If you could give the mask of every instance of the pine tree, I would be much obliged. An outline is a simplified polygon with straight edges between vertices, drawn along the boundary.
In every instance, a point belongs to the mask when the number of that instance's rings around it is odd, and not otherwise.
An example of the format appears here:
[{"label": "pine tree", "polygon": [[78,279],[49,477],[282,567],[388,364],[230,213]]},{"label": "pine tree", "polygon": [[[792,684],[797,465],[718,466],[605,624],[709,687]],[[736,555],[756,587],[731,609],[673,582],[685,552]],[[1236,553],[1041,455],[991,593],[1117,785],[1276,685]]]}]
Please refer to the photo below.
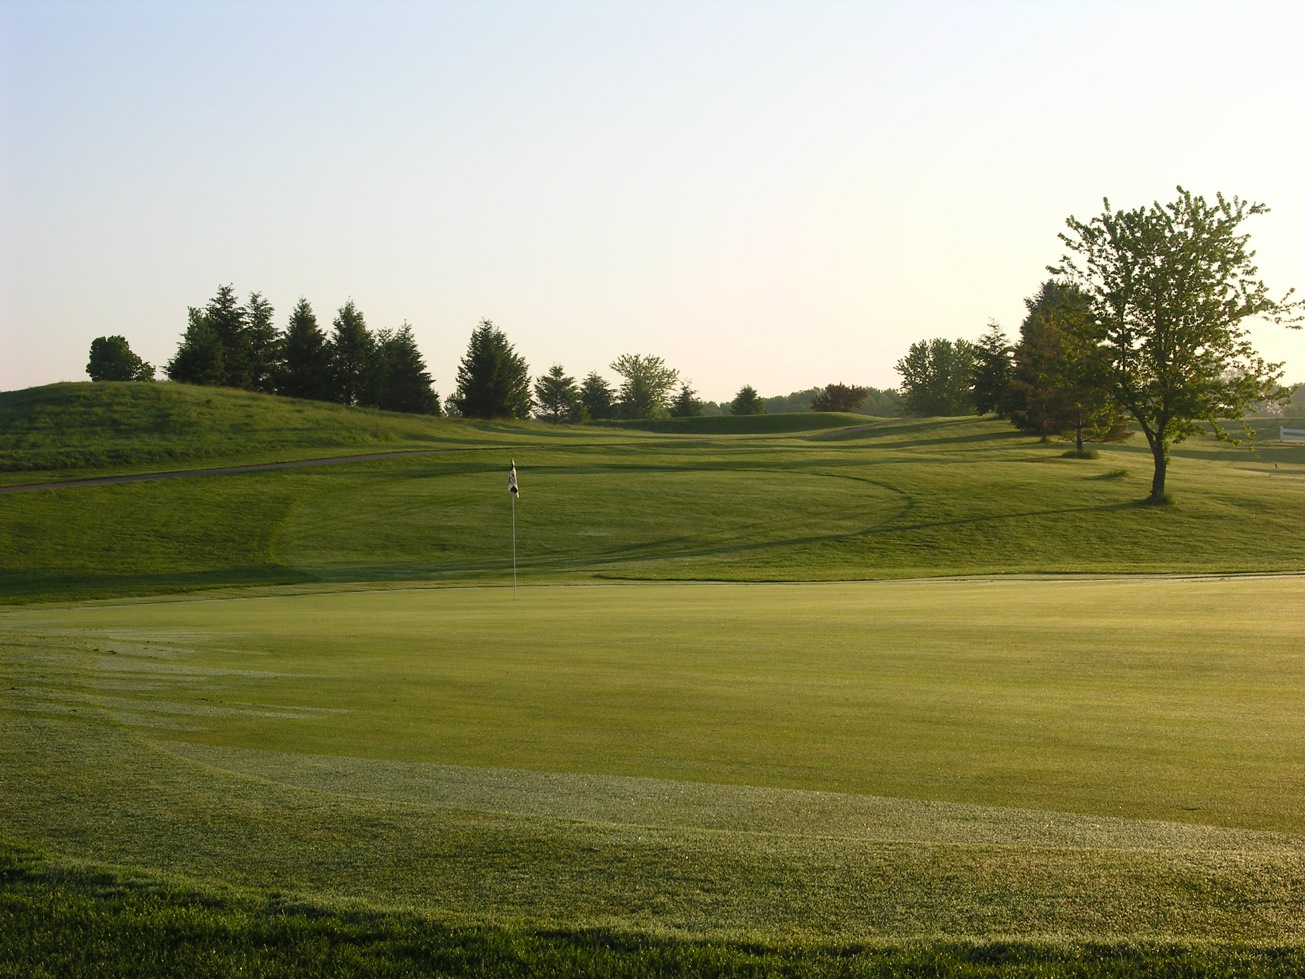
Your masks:
[{"label": "pine tree", "polygon": [[328,345],[329,354],[330,400],[346,405],[361,405],[374,404],[377,385],[375,377],[375,340],[368,330],[363,315],[350,298],[339,311],[333,323],[333,332]]},{"label": "pine tree", "polygon": [[276,393],[290,397],[317,400],[329,400],[331,387],[328,341],[319,326],[311,306],[306,299],[301,297],[292,312],[282,343],[282,355],[275,378]]},{"label": "pine tree", "polygon": [[465,417],[486,419],[501,418],[525,418],[529,416],[532,404],[528,368],[524,359],[518,355],[504,334],[489,320],[482,320],[472,333],[467,350],[456,375],[457,390],[451,400],[459,414]]},{"label": "pine tree", "polygon": [[382,330],[377,334],[376,352],[378,384],[376,395],[376,406],[386,410],[410,413],[440,415],[440,405],[438,396],[432,387],[432,379],[416,343],[411,326],[406,322],[397,330]]}]

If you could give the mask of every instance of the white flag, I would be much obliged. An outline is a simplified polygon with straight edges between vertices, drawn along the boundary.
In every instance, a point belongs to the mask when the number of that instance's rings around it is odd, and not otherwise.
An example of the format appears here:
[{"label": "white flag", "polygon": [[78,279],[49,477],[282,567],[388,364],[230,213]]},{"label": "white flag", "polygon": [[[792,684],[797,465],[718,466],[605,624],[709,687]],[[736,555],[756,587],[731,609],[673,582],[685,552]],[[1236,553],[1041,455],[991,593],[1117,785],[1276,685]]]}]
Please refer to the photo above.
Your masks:
[{"label": "white flag", "polygon": [[508,483],[509,492],[515,497],[519,496],[519,493],[515,463],[514,459],[511,464]]}]

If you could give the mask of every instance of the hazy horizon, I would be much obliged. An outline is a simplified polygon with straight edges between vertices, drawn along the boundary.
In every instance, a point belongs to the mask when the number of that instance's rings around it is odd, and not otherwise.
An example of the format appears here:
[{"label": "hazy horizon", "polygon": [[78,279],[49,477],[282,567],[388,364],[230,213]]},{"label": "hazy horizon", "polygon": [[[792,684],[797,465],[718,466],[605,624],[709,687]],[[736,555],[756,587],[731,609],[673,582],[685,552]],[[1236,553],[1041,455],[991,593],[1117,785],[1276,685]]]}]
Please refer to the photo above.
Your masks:
[{"label": "hazy horizon", "polygon": [[[768,398],[834,382],[897,387],[893,365],[916,339],[978,338],[993,319],[1015,336],[1029,297],[1058,258],[1065,218],[1172,199],[1177,184],[1212,199],[1217,192],[1266,203],[1273,211],[1246,224],[1264,278],[1276,295],[1305,283],[1305,192],[1294,153],[1273,136],[1305,105],[1305,77],[1293,60],[1305,15],[1295,4],[1258,2],[660,2],[69,2],[10,0],[0,10],[0,390],[82,379],[92,339],[118,333],[159,369],[175,352],[190,306],[204,306],[222,283],[269,298],[282,329],[296,300],[307,297],[324,329],[351,298],[374,330],[410,323],[440,395],[447,396],[472,329],[486,317],[502,329],[538,376],[557,362],[578,379],[627,352],[660,355],[707,400],[726,402],[745,384]],[[1305,382],[1305,334],[1265,324],[1252,329],[1259,352]]]}]

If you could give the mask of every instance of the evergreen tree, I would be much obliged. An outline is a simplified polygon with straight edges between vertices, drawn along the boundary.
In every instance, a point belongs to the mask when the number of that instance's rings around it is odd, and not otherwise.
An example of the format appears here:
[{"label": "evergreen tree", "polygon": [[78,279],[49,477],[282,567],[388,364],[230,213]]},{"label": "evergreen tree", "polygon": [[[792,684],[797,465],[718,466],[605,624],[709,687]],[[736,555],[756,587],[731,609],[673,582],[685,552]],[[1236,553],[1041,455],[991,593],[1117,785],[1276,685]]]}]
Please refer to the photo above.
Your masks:
[{"label": "evergreen tree", "polygon": [[273,323],[274,308],[259,292],[253,292],[250,296],[245,307],[245,334],[249,360],[248,386],[253,390],[272,394],[276,388],[275,382],[283,352],[283,339]]},{"label": "evergreen tree", "polygon": [[670,408],[671,417],[697,417],[703,414],[704,402],[697,397],[697,392],[691,387],[687,381],[682,381],[680,389]]},{"label": "evergreen tree", "polygon": [[534,385],[534,399],[540,410],[539,417],[555,422],[573,422],[579,419],[581,411],[580,392],[573,377],[565,375],[563,367],[559,364],[554,364],[548,373],[537,379]]},{"label": "evergreen tree", "polygon": [[517,354],[505,335],[489,320],[482,320],[472,333],[467,350],[456,375],[457,389],[451,400],[459,414],[465,417],[486,419],[501,418],[527,418],[531,409],[530,378],[525,360]]},{"label": "evergreen tree", "polygon": [[276,393],[289,397],[317,400],[329,400],[331,388],[329,353],[327,337],[320,328],[311,306],[306,299],[301,297],[292,312],[282,343],[282,356],[276,374]]},{"label": "evergreen tree", "polygon": [[386,410],[411,413],[436,415],[440,414],[439,398],[432,388],[432,378],[417,347],[411,326],[405,322],[397,331],[383,330],[377,335],[376,353],[378,380],[376,406]]},{"label": "evergreen tree", "polygon": [[591,371],[581,384],[580,397],[582,416],[590,420],[608,420],[616,417],[616,399],[615,392],[607,381],[595,371]]},{"label": "evergreen tree", "polygon": [[330,400],[346,405],[361,405],[374,404],[376,391],[375,366],[375,340],[368,330],[363,315],[350,298],[339,311],[333,323],[333,332],[328,345],[329,354]]},{"label": "evergreen tree", "polygon": [[990,320],[987,332],[981,337],[974,350],[974,367],[972,377],[973,401],[977,414],[995,413],[1000,417],[1007,417],[1007,403],[1011,378],[1013,349],[999,324]]},{"label": "evergreen tree", "polygon": [[205,308],[202,315],[221,345],[222,351],[222,377],[217,383],[228,387],[249,389],[251,385],[251,344],[247,329],[246,310],[240,304],[231,285],[219,286],[218,292]]},{"label": "evergreen tree", "polygon": [[1026,300],[1028,314],[1021,327],[1021,339],[1014,351],[1007,397],[1008,415],[1018,429],[1039,435],[1043,441],[1073,433],[1078,451],[1082,452],[1084,441],[1118,441],[1129,433],[1121,412],[1105,390],[1092,384],[1084,374],[1082,358],[1072,339],[1082,319],[1092,314],[1085,294],[1074,286],[1051,279],[1043,284],[1037,295]]},{"label": "evergreen tree", "polygon": [[764,402],[753,387],[745,384],[737,393],[730,405],[731,415],[751,415],[764,414],[767,410]]},{"label": "evergreen tree", "polygon": [[202,385],[221,385],[225,378],[223,344],[204,311],[191,306],[188,311],[188,326],[176,353],[165,367],[166,374],[172,381]]}]

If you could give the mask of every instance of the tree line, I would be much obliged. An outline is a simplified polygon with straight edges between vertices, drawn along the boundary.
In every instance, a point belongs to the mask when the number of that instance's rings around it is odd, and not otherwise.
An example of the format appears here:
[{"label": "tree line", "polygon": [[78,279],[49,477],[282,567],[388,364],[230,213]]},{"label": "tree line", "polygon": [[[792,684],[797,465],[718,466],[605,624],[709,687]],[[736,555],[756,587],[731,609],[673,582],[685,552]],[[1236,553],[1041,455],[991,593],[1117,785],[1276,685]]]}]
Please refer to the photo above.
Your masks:
[{"label": "tree line", "polygon": [[[701,400],[688,380],[658,356],[624,353],[608,366],[620,379],[615,387],[594,369],[579,382],[558,363],[532,381],[529,368],[504,333],[489,320],[483,320],[473,331],[456,373],[456,390],[442,403],[409,324],[372,332],[352,299],[337,311],[329,334],[322,329],[308,300],[300,298],[283,331],[275,327],[273,306],[257,291],[242,304],[232,285],[222,285],[206,306],[188,308],[187,325],[176,352],[162,370],[170,380],[189,384],[231,387],[284,396],[404,412],[489,419],[534,417],[554,423],[725,414],[742,415],[791,410],[857,411],[871,398],[871,408],[896,413],[896,392],[836,384],[764,400],[751,385],[744,385],[727,405]],[[107,336],[93,340],[86,372],[95,381],[150,381],[156,369],[132,352],[124,336]]]}]

